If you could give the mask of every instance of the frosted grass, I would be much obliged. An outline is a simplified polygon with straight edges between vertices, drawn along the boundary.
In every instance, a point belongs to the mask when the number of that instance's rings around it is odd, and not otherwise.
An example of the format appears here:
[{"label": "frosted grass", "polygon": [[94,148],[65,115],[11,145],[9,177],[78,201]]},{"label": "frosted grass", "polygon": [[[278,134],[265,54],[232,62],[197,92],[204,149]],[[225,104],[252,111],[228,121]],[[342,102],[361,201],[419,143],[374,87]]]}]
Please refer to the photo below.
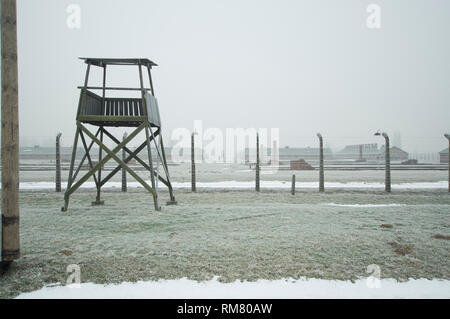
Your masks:
[{"label": "frosted grass", "polygon": [[[66,267],[71,264],[80,265],[82,283],[113,284],[128,282],[187,279],[197,281],[209,281],[219,275],[218,281],[226,283],[242,280],[252,282],[260,280],[276,281],[285,278],[311,278],[343,281],[356,280],[366,277],[367,265],[376,264],[381,267],[381,278],[405,281],[412,279],[450,279],[448,240],[433,238],[435,234],[449,235],[450,223],[450,197],[446,191],[437,190],[393,193],[344,191],[321,194],[315,191],[299,193],[294,197],[287,191],[265,191],[258,194],[251,190],[203,191],[194,194],[180,188],[175,193],[178,206],[163,206],[168,198],[167,190],[160,193],[160,200],[163,207],[162,212],[154,212],[152,196],[142,189],[126,193],[108,190],[102,196],[106,206],[91,206],[91,201],[95,200],[95,192],[90,190],[75,193],[71,198],[68,212],[62,214],[63,194],[43,190],[20,194],[22,258],[12,266],[11,273],[0,278],[0,297],[10,297],[36,290],[53,283],[65,283],[67,278]],[[408,247],[408,254],[402,255],[396,252],[397,247]],[[326,203],[341,205],[361,205],[356,207],[330,206]],[[383,208],[372,205],[390,205]],[[392,228],[381,227],[388,223]]]}]

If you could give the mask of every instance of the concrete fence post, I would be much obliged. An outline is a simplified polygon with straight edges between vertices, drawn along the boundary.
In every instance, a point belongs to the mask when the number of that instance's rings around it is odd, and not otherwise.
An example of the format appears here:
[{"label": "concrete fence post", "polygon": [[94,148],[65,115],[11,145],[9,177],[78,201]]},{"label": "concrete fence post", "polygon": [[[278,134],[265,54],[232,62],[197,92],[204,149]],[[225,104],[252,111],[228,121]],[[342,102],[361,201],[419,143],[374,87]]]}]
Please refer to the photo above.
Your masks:
[{"label": "concrete fence post", "polygon": [[191,190],[192,192],[196,192],[196,176],[195,157],[195,142],[194,137],[196,133],[193,133],[191,136]]},{"label": "concrete fence post", "polygon": [[319,132],[317,135],[319,139],[320,149],[320,154],[319,163],[320,161],[319,168],[319,192],[323,192],[325,191],[324,184],[324,162],[323,143],[323,138],[321,134]]},{"label": "concrete fence post", "polygon": [[292,178],[291,193],[293,195],[295,195],[296,187],[295,182],[296,184],[296,178],[295,173],[293,176],[292,174]]},{"label": "concrete fence post", "polygon": [[447,156],[448,158],[448,192],[450,192],[450,134],[445,134],[444,136],[448,139],[449,145]]},{"label": "concrete fence post", "polygon": [[61,186],[61,149],[60,140],[62,135],[60,132],[56,137],[56,183],[55,181],[56,187],[56,192],[60,192],[62,191]]},{"label": "concrete fence post", "polygon": [[255,188],[256,192],[259,192],[260,190],[260,163],[259,144],[259,134],[257,134],[256,147],[256,173],[255,184]]},{"label": "concrete fence post", "polygon": [[380,133],[380,131],[378,131],[373,135],[378,136],[383,136],[385,139],[385,191],[387,192],[391,192],[391,183],[390,162],[390,142],[388,134],[384,132]]},{"label": "concrete fence post", "polygon": [[386,143],[385,150],[385,191],[387,192],[391,192],[391,181],[390,162],[390,143],[389,136],[385,133],[383,133]]}]

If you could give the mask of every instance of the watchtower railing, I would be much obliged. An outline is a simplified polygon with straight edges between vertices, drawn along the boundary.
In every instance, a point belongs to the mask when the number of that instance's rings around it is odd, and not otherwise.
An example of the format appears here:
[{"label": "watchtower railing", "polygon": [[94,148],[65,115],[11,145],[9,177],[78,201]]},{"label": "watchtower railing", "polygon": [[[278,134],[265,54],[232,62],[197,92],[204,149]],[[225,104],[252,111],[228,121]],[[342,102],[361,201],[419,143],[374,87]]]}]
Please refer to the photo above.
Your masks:
[{"label": "watchtower railing", "polygon": [[99,96],[89,91],[82,91],[81,94],[81,99],[80,106],[79,115],[101,115],[102,98]]},{"label": "watchtower railing", "polygon": [[105,98],[104,103],[102,108],[102,97],[99,96],[90,91],[84,91],[81,102],[80,108],[79,115],[86,116],[121,116],[138,117],[145,116],[144,110],[143,108],[142,99],[138,98]]},{"label": "watchtower railing", "polygon": [[144,111],[143,113],[142,99],[136,98],[106,98],[104,108],[104,116],[145,116]]},{"label": "watchtower railing", "polygon": [[102,121],[110,123],[113,121],[133,121],[134,124],[146,117],[152,126],[161,127],[159,109],[157,99],[148,92],[144,94],[144,98],[103,98],[96,94],[88,90],[82,90],[80,107],[78,117],[79,120],[89,122],[87,123],[95,122],[100,125]]}]

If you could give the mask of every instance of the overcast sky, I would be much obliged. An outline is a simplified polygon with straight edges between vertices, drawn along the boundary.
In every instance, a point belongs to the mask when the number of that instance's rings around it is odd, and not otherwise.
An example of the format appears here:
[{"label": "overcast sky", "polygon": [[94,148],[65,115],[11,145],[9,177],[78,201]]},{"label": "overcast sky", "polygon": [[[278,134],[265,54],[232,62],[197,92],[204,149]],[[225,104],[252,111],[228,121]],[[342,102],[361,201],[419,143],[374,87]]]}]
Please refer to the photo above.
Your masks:
[{"label": "overcast sky", "polygon": [[[159,102],[165,138],[169,144],[172,129],[180,127],[192,128],[194,120],[203,120],[204,127],[256,127],[279,127],[281,146],[317,146],[316,132],[321,131],[325,138],[326,145],[338,148],[351,143],[383,142],[372,134],[380,128],[392,135],[401,132],[403,146],[407,151],[436,152],[447,146],[442,133],[450,131],[450,0],[400,0],[392,1],[334,0],[282,1],[206,0],[161,1],[149,0],[19,0],[18,5],[20,128],[22,137],[53,138],[58,131],[63,132],[63,145],[72,145],[79,91],[75,88],[83,83],[85,64],[76,57],[147,57],[159,64],[153,73],[156,93]],[[370,29],[366,27],[367,5],[376,2],[381,8],[381,29]],[[81,8],[81,29],[67,28],[67,5],[77,3]],[[114,85],[128,86],[137,83],[137,70],[120,70],[121,78],[116,76]],[[97,75],[90,84],[101,84]]]}]

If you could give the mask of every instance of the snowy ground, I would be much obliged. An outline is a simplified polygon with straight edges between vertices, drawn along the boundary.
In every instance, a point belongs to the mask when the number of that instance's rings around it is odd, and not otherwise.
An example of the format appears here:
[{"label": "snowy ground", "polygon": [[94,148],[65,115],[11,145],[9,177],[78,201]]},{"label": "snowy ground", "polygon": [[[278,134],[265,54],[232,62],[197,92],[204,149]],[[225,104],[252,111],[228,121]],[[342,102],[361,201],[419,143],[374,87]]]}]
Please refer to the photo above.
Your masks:
[{"label": "snowy ground", "polygon": [[[356,187],[352,188],[328,187],[326,194],[319,194],[315,188],[299,188],[295,197],[289,193],[291,171],[262,175],[263,181],[286,181],[287,187],[274,188],[266,187],[258,194],[248,188],[202,188],[194,195],[184,188],[176,188],[177,206],[164,206],[161,212],[154,212],[151,196],[139,188],[131,188],[129,193],[121,193],[118,189],[108,188],[104,194],[105,206],[93,207],[89,204],[96,197],[92,189],[83,189],[72,196],[68,213],[60,213],[64,195],[55,193],[48,189],[23,189],[20,197],[22,258],[12,265],[10,272],[0,278],[0,297],[11,297],[40,289],[48,284],[67,283],[67,265],[75,264],[80,266],[82,283],[91,288],[89,283],[110,284],[144,281],[141,292],[151,294],[145,287],[158,280],[188,280],[210,281],[217,276],[219,282],[251,281],[242,285],[242,291],[250,290],[255,280],[267,280],[261,293],[268,292],[281,283],[281,279],[317,278],[325,281],[296,282],[298,286],[289,285],[276,291],[294,291],[293,297],[301,297],[303,287],[312,287],[311,293],[320,292],[323,284],[332,297],[335,284],[351,295],[365,283],[367,265],[375,264],[381,268],[382,290],[369,289],[366,297],[379,297],[382,291],[390,290],[392,297],[400,296],[404,286],[415,293],[408,296],[419,296],[422,292],[432,297],[449,297],[442,293],[442,287],[450,292],[449,246],[450,224],[450,196],[444,187],[417,188],[394,188],[393,194],[385,194],[381,188]],[[199,183],[211,183],[237,181],[253,184],[252,179],[254,173],[241,166],[222,169],[200,165]],[[377,183],[382,185],[384,173],[368,171],[342,172],[325,172],[328,183]],[[447,177],[446,171],[416,172],[393,171],[393,184],[443,183]],[[51,182],[54,175],[47,172],[22,172],[21,183]],[[174,183],[187,183],[190,176],[179,166],[171,170]],[[318,172],[296,172],[298,183],[316,183]],[[169,197],[164,189],[160,195],[162,205]],[[394,287],[389,285],[396,280],[407,283]],[[240,289],[225,289],[223,293],[234,293]],[[221,286],[214,281],[209,283],[213,289]],[[444,279],[429,281],[425,280],[415,281],[410,279]],[[168,282],[187,284],[183,281]]]},{"label": "snowy ground", "polygon": [[354,282],[346,281],[335,281],[318,279],[282,280],[260,280],[253,282],[243,282],[221,283],[215,277],[212,281],[200,282],[192,281],[184,278],[177,280],[165,280],[153,282],[124,283],[116,285],[102,285],[89,283],[85,284],[51,287],[45,287],[37,291],[21,294],[16,298],[23,299],[52,299],[56,298],[71,299],[122,299],[126,298],[145,299],[212,299],[216,298],[231,299],[270,299],[343,298],[450,298],[450,282],[445,280],[429,280],[423,279],[401,282],[391,279],[381,279],[376,286],[373,278],[361,279]]}]

